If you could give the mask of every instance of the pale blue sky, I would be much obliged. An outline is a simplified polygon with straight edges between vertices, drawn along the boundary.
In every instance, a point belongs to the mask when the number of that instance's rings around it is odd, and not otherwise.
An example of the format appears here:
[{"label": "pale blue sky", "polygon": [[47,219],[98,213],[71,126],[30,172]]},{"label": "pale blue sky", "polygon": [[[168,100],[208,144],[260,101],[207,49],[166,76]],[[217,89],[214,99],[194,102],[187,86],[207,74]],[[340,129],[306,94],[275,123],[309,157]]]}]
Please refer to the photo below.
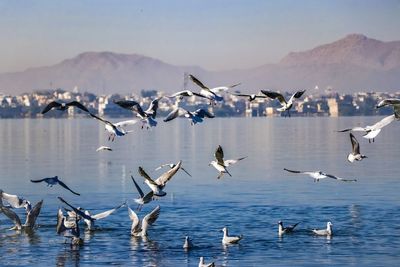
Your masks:
[{"label": "pale blue sky", "polygon": [[212,70],[218,70],[253,67],[268,63],[276,63],[289,52],[309,49],[318,45],[334,41],[350,33],[363,33],[369,37],[385,41],[400,40],[400,0],[338,0],[334,1],[320,0],[277,0],[273,1],[261,0],[175,0],[155,1],[83,0],[71,1],[43,0],[39,1],[21,0],[0,0],[0,72],[18,71],[31,67],[55,64],[66,58],[73,57],[84,51],[109,51],[125,53],[136,53],[154,57],[175,65],[197,65]]}]

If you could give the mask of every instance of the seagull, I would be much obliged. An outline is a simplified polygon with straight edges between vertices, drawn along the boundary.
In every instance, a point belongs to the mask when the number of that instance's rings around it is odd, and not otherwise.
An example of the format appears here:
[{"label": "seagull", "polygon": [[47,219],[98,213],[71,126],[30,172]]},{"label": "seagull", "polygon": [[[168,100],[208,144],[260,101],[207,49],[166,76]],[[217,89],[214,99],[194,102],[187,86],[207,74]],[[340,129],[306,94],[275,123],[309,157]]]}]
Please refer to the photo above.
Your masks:
[{"label": "seagull", "polygon": [[137,237],[146,237],[149,226],[153,224],[158,218],[160,213],[160,206],[158,206],[149,213],[143,218],[141,224],[139,218],[135,212],[128,206],[128,210],[129,216],[132,221],[131,231],[131,235]]},{"label": "seagull", "polygon": [[157,121],[155,121],[156,116],[158,107],[158,102],[161,98],[155,98],[150,104],[147,110],[143,110],[143,109],[138,102],[131,100],[122,100],[114,101],[114,103],[125,109],[127,109],[136,112],[138,117],[140,118],[143,124],[142,125],[142,129],[147,123],[147,129],[151,127],[155,127],[157,125]]},{"label": "seagull", "polygon": [[225,160],[223,159],[224,155],[224,153],[222,147],[219,145],[215,152],[214,157],[215,155],[216,161],[212,161],[209,163],[209,167],[211,165],[216,169],[219,171],[219,176],[216,178],[219,179],[223,176],[224,173],[226,173],[230,176],[232,176],[228,171],[226,168],[227,167],[238,162],[239,161],[244,159],[247,157],[242,157],[237,159]]},{"label": "seagull", "polygon": [[312,230],[314,234],[322,236],[332,236],[333,232],[332,231],[332,226],[333,226],[331,222],[329,220],[327,223],[327,228],[325,229],[320,230],[314,229]]},{"label": "seagull", "polygon": [[82,245],[84,240],[80,238],[80,231],[78,222],[79,220],[78,215],[73,218],[69,218],[67,219],[63,214],[62,210],[60,209],[59,208],[57,215],[57,223],[56,230],[57,234],[64,234],[64,237],[68,237],[71,238],[71,245]]},{"label": "seagull", "polygon": [[0,211],[4,213],[8,218],[14,222],[15,226],[9,230],[21,230],[22,228],[29,229],[33,229],[35,225],[37,217],[39,216],[43,202],[43,200],[41,200],[32,208],[29,202],[25,205],[26,213],[26,219],[25,224],[21,225],[21,220],[17,214],[11,209],[5,206],[0,206]]},{"label": "seagull", "polygon": [[238,83],[230,86],[223,86],[212,88],[211,89],[203,84],[202,82],[192,75],[189,75],[189,78],[197,85],[201,88],[201,90],[199,94],[208,99],[212,102],[212,101],[217,102],[219,102],[223,100],[223,97],[218,95],[217,93],[224,92],[228,90],[241,84],[242,83]]},{"label": "seagull", "polygon": [[350,134],[350,138],[352,146],[352,152],[350,153],[349,154],[347,158],[349,162],[360,161],[364,158],[367,158],[367,156],[361,154],[360,152],[360,148],[359,143],[355,137],[351,132]]},{"label": "seagull", "polygon": [[[163,164],[156,168],[155,170],[159,170],[164,167],[168,166],[171,169],[175,167],[177,165],[172,163],[166,163],[168,164]],[[185,173],[191,177],[192,177],[190,173],[185,169],[181,166],[180,169],[184,171]]]},{"label": "seagull", "polygon": [[65,183],[58,179],[58,176],[54,176],[54,177],[40,179],[38,180],[30,180],[31,182],[36,183],[44,182],[47,183],[47,186],[51,187],[56,184],[58,184],[71,192],[76,195],[80,195],[80,194],[75,192],[68,187]]},{"label": "seagull", "polygon": [[104,123],[105,123],[105,129],[109,132],[109,136],[108,140],[114,141],[115,137],[118,136],[123,136],[131,132],[133,131],[131,130],[125,130],[124,127],[136,124],[139,120],[135,119],[131,120],[127,120],[115,123],[113,123],[109,121],[97,116],[93,114],[90,114],[92,117]]},{"label": "seagull", "polygon": [[391,106],[393,107],[395,117],[397,118],[395,119],[400,119],[400,99],[384,99],[377,104],[376,108],[379,108],[390,105]]},{"label": "seagull", "polygon": [[319,182],[320,179],[331,178],[340,181],[349,182],[353,181],[354,182],[358,180],[354,179],[346,179],[342,178],[329,174],[327,174],[321,171],[303,171],[291,170],[284,168],[284,170],[289,172],[296,173],[306,174],[313,178],[314,180],[314,182]]},{"label": "seagull", "polygon": [[141,209],[143,205],[148,203],[152,201],[154,192],[152,191],[151,191],[145,195],[139,186],[134,179],[132,175],[131,177],[133,182],[140,196],[141,197],[133,200],[138,204],[137,210],[141,210]]},{"label": "seagull", "polygon": [[104,151],[112,151],[112,148],[111,148],[107,146],[101,146],[95,150],[97,151],[95,152]]},{"label": "seagull", "polygon": [[201,257],[200,258],[198,267],[215,267],[215,263],[214,262],[208,263],[204,263],[204,259],[205,258]]},{"label": "seagull", "polygon": [[120,205],[112,209],[96,214],[92,215],[88,210],[84,210],[84,213],[92,219],[88,219],[84,218],[84,221],[88,227],[88,230],[91,231],[95,230],[95,221],[106,218],[117,210],[126,205],[126,202],[125,202]]},{"label": "seagull", "polygon": [[176,173],[179,169],[181,165],[182,161],[179,161],[176,165],[176,166],[171,169],[163,174],[158,178],[156,180],[152,180],[148,174],[146,173],[142,167],[139,167],[139,174],[145,178],[145,183],[150,187],[153,192],[155,197],[156,196],[161,197],[166,195],[167,193],[163,191],[164,188],[166,184]]},{"label": "seagull", "polygon": [[294,228],[300,223],[293,224],[295,225],[291,225],[284,227],[283,228],[283,224],[282,221],[279,221],[278,224],[278,235],[281,236],[284,234],[293,232]]},{"label": "seagull", "polygon": [[383,127],[387,126],[391,123],[396,119],[395,114],[388,116],[377,122],[373,125],[371,126],[361,127],[347,128],[349,129],[340,130],[337,132],[357,131],[362,131],[366,133],[362,136],[370,141],[369,142],[369,143],[374,142],[375,137],[379,134]]},{"label": "seagull", "polygon": [[[277,98],[281,105],[281,107],[277,109],[279,111],[284,112],[282,111],[287,111],[287,114],[290,118],[290,109],[292,108],[293,104],[294,98],[299,98],[304,94],[305,90],[301,91],[298,91],[293,94],[288,101],[286,101],[283,95],[279,93],[270,91],[262,90],[260,91],[267,96],[272,99],[276,99]],[[286,118],[286,113],[285,116]]]},{"label": "seagull", "polygon": [[3,201],[5,201],[13,208],[24,208],[29,202],[29,201],[23,198],[16,195],[9,194],[0,189],[0,206],[3,206]]},{"label": "seagull", "polygon": [[164,120],[164,122],[167,122],[172,120],[180,116],[183,116],[187,118],[191,121],[191,125],[195,125],[195,124],[203,122],[204,117],[211,118],[215,118],[214,114],[211,113],[204,109],[197,109],[196,111],[192,112],[189,111],[183,108],[179,107],[170,112]]},{"label": "seagull", "polygon": [[234,93],[230,93],[233,95],[241,97],[246,97],[251,102],[257,99],[258,98],[267,98],[267,96],[260,95],[254,94],[248,94]]},{"label": "seagull", "polygon": [[73,206],[63,199],[64,198],[58,197],[59,200],[68,206],[74,211],[72,212],[70,212],[70,217],[74,217],[78,219],[83,218],[85,220],[95,221],[96,219],[91,216],[86,214],[81,208],[77,208]]},{"label": "seagull", "polygon": [[206,98],[204,95],[194,92],[190,90],[184,90],[175,93],[169,96],[165,96],[168,98],[179,98],[181,101],[183,98],[184,97],[189,97],[196,96]]},{"label": "seagull", "polygon": [[192,248],[193,246],[192,240],[191,240],[189,236],[185,236],[185,240],[183,246],[184,249],[188,250]]},{"label": "seagull", "polygon": [[228,231],[227,227],[224,227],[222,230],[224,234],[223,235],[222,243],[226,245],[229,244],[235,244],[239,242],[243,237],[242,235],[238,236],[228,236]]},{"label": "seagull", "polygon": [[90,113],[88,109],[83,105],[80,103],[76,101],[72,101],[67,103],[63,103],[55,101],[52,101],[45,107],[41,113],[42,114],[44,114],[54,108],[58,110],[64,111],[68,109],[69,107],[74,106],[88,113]]}]

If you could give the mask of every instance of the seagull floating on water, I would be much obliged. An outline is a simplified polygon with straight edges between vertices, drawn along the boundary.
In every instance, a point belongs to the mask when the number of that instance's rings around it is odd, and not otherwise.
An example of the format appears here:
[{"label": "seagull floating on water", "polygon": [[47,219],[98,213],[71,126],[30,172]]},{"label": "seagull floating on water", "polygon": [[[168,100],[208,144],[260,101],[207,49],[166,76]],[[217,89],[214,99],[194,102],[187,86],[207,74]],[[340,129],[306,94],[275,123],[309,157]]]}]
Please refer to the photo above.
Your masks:
[{"label": "seagull floating on water", "polygon": [[127,109],[136,112],[138,117],[139,117],[143,124],[142,125],[142,129],[147,124],[147,128],[154,127],[157,125],[157,121],[155,120],[157,112],[158,107],[158,103],[160,99],[161,98],[157,98],[152,101],[149,106],[147,110],[143,109],[138,102],[131,100],[122,100],[114,101],[114,103],[125,109]]},{"label": "seagull floating on water", "polygon": [[314,179],[314,182],[319,182],[320,179],[330,178],[333,179],[340,181],[349,182],[354,182],[358,180],[354,179],[346,179],[342,178],[329,174],[327,174],[321,171],[305,171],[291,170],[284,168],[284,170],[292,173],[301,174],[306,174],[308,175]]},{"label": "seagull floating on water", "polygon": [[[166,163],[168,164],[163,164],[156,168],[155,170],[160,170],[160,169],[168,166],[171,169],[175,167],[177,165],[172,163]],[[180,169],[185,172],[185,173],[191,177],[192,177],[190,173],[185,169],[181,166],[183,165],[181,165]]]},{"label": "seagull floating on water", "polygon": [[189,111],[183,108],[179,107],[170,112],[164,120],[164,122],[167,122],[172,120],[178,117],[183,116],[187,118],[191,121],[191,125],[195,125],[195,124],[203,122],[204,117],[210,118],[214,118],[215,116],[211,113],[204,109],[197,109],[196,111],[192,112]]},{"label": "seagull floating on water", "polygon": [[384,118],[373,125],[371,126],[350,128],[338,131],[338,132],[357,131],[362,131],[366,133],[362,136],[367,139],[368,139],[371,144],[371,139],[373,143],[375,139],[375,137],[381,132],[382,128],[388,125],[396,119],[395,114],[394,114]]},{"label": "seagull floating on water", "polygon": [[204,260],[204,259],[205,258],[201,257],[200,256],[199,263],[198,267],[215,267],[215,263],[213,262],[209,263],[205,263]]},{"label": "seagull floating on water", "polygon": [[[298,91],[293,94],[288,101],[286,101],[283,95],[279,93],[270,91],[262,90],[261,91],[261,92],[270,98],[275,99],[277,98],[281,105],[281,107],[277,109],[277,110],[282,112],[287,111],[287,114],[290,118],[290,109],[292,108],[294,99],[297,98],[299,98],[304,94],[305,90],[301,91]],[[286,118],[286,113],[285,116]]]},{"label": "seagull floating on water", "polygon": [[78,224],[79,219],[78,216],[76,216],[72,218],[66,218],[63,214],[62,210],[60,209],[59,208],[57,215],[57,220],[56,233],[59,234],[63,234],[65,238],[66,237],[71,238],[71,245],[82,245],[84,240],[80,238],[80,233],[79,222]]},{"label": "seagull floating on water", "polygon": [[325,229],[317,230],[319,229],[314,229],[312,230],[314,234],[322,236],[331,236],[333,235],[332,226],[333,226],[331,222],[329,220],[327,223],[327,228]]},{"label": "seagull floating on water", "polygon": [[219,179],[224,175],[222,174],[226,173],[230,176],[232,176],[228,171],[226,168],[227,167],[238,162],[239,161],[244,159],[247,157],[243,157],[236,159],[226,160],[222,159],[224,158],[224,153],[222,147],[219,145],[216,150],[214,155],[216,159],[216,161],[211,161],[209,164],[219,171],[219,176],[216,178]]},{"label": "seagull floating on water", "polygon": [[144,194],[142,190],[136,182],[133,177],[132,175],[131,177],[133,182],[140,196],[141,197],[133,200],[138,204],[137,210],[141,210],[141,209],[143,205],[148,203],[152,201],[154,192],[152,191],[151,191],[145,195]]},{"label": "seagull floating on water", "polygon": [[19,216],[11,209],[5,206],[0,206],[0,211],[11,220],[14,222],[15,226],[10,229],[11,230],[21,230],[22,228],[27,229],[33,229],[35,225],[37,217],[39,216],[43,202],[43,200],[41,200],[32,208],[29,202],[25,205],[26,213],[26,219],[25,224],[22,225]]},{"label": "seagull floating on water", "polygon": [[149,213],[143,218],[141,224],[139,218],[135,212],[128,206],[128,211],[130,219],[132,220],[131,233],[132,236],[141,237],[146,237],[149,226],[151,226],[158,219],[160,212],[160,206],[158,206]]},{"label": "seagull floating on water", "polygon": [[230,236],[228,235],[228,231],[227,227],[225,227],[222,229],[223,233],[222,243],[226,245],[229,244],[235,244],[239,242],[243,237],[243,235],[237,236]]},{"label": "seagull floating on water", "polygon": [[143,177],[145,178],[145,183],[150,187],[154,194],[154,196],[158,196],[161,197],[166,195],[167,193],[163,191],[164,188],[166,184],[176,173],[179,169],[181,165],[182,161],[179,161],[173,168],[163,174],[158,178],[154,180],[146,173],[142,167],[139,167],[139,174]]},{"label": "seagull floating on water", "polygon": [[107,146],[101,146],[95,150],[97,151],[95,152],[104,151],[112,151],[112,148],[111,148]]},{"label": "seagull floating on water", "polygon": [[109,133],[108,141],[109,140],[114,141],[115,137],[118,136],[123,136],[133,131],[134,130],[125,130],[124,127],[136,124],[136,123],[140,121],[137,119],[121,121],[122,122],[113,123],[109,121],[97,116],[93,114],[90,114],[92,117],[104,123],[105,123],[105,128]]},{"label": "seagull floating on water", "polygon": [[348,156],[348,158],[347,158],[349,162],[360,161],[364,158],[367,158],[367,156],[361,154],[360,152],[360,148],[359,143],[355,137],[351,132],[350,134],[350,138],[352,146],[352,151]]},{"label": "seagull floating on water", "polygon": [[73,106],[78,108],[88,113],[90,113],[88,109],[83,105],[80,103],[76,101],[72,101],[67,103],[62,102],[52,101],[45,107],[41,113],[42,114],[44,114],[54,108],[55,109],[59,110],[64,111]]},{"label": "seagull floating on water", "polygon": [[290,225],[285,227],[284,228],[283,223],[284,222],[280,221],[278,223],[278,235],[281,236],[284,234],[293,232],[293,231],[295,228],[299,223],[293,224],[295,225]]},{"label": "seagull floating on water", "polygon": [[192,241],[189,236],[185,236],[185,240],[183,246],[184,249],[187,250],[191,249],[193,246],[193,245]]},{"label": "seagull floating on water", "polygon": [[64,188],[68,190],[74,194],[76,195],[80,195],[81,194],[77,193],[69,188],[65,183],[58,179],[58,176],[54,176],[54,177],[40,179],[38,180],[29,180],[34,183],[46,182],[48,187],[52,187],[53,185],[58,184]]},{"label": "seagull floating on water", "polygon": [[380,108],[386,106],[392,106],[394,111],[394,116],[395,114],[396,119],[400,119],[400,99],[384,99],[377,104],[376,108]]}]

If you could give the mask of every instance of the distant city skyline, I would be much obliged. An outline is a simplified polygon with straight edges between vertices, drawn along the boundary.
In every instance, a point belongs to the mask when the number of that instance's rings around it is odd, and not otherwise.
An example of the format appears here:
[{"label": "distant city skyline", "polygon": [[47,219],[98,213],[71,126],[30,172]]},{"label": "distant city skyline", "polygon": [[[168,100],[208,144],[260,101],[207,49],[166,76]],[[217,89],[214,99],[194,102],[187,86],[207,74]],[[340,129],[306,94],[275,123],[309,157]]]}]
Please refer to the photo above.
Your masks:
[{"label": "distant city skyline", "polygon": [[270,63],[276,63],[287,54],[294,51],[302,51],[326,43],[334,41],[351,33],[360,33],[372,38],[384,41],[400,40],[400,0],[379,1],[375,0],[301,1],[286,0],[280,1],[239,1],[231,0],[209,1],[177,1],[112,1],[108,0],[66,1],[17,1],[0,0],[0,31],[3,35],[0,52],[0,73],[19,71],[32,67],[52,65],[86,51],[108,51],[131,54],[140,54],[160,59],[168,63],[178,65],[197,65],[210,70],[225,70],[255,67]]}]

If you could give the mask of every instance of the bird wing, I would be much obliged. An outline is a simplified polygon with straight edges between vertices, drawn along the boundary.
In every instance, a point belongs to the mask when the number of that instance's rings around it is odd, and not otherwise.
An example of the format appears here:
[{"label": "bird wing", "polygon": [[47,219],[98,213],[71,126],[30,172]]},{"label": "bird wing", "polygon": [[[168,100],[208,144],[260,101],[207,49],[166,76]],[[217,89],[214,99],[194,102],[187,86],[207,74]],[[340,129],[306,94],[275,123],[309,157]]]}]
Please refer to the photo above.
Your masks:
[{"label": "bird wing", "polygon": [[177,108],[171,111],[163,121],[166,122],[170,121],[180,116],[182,116],[187,113],[188,113],[188,111],[184,109],[179,107],[180,108]]},{"label": "bird wing", "polygon": [[144,194],[140,187],[139,186],[134,179],[134,178],[131,174],[131,178],[139,194],[142,199],[144,195]]},{"label": "bird wing", "polygon": [[192,75],[190,73],[189,77],[195,84],[204,89],[209,91],[210,89],[203,84],[202,82]]},{"label": "bird wing", "polygon": [[304,91],[298,91],[293,94],[290,99],[289,102],[292,101],[293,101],[294,98],[299,98],[303,95],[306,90],[302,90]]},{"label": "bird wing", "polygon": [[227,167],[238,162],[239,161],[244,159],[248,157],[246,156],[247,157],[242,157],[237,159],[225,160],[224,162],[224,166]]},{"label": "bird wing", "polygon": [[149,226],[153,224],[158,218],[160,213],[160,206],[158,206],[154,209],[148,214],[143,218],[142,223],[142,228],[145,233],[147,232]]},{"label": "bird wing", "polygon": [[193,113],[197,116],[201,118],[207,117],[209,118],[213,118],[215,117],[214,114],[211,113],[204,109],[198,109]]},{"label": "bird wing", "polygon": [[245,97],[249,97],[252,95],[247,94],[243,94],[233,93],[229,93],[236,96]]},{"label": "bird wing", "polygon": [[65,183],[58,179],[58,184],[71,192],[76,195],[80,195],[79,193],[75,192],[68,187]]},{"label": "bird wing", "polygon": [[155,183],[158,185],[164,186],[176,173],[179,169],[182,163],[182,161],[179,161],[175,166],[166,172],[161,175],[160,177],[155,180]]},{"label": "bird wing", "polygon": [[67,228],[65,227],[64,222],[65,218],[61,209],[62,208],[59,208],[57,214],[57,221],[56,230],[57,234],[59,234],[65,231],[66,231]]},{"label": "bird wing", "polygon": [[24,207],[24,205],[26,201],[23,201],[26,199],[21,198],[16,195],[8,194],[2,191],[0,191],[0,197],[4,200],[13,208],[20,208]]},{"label": "bird wing", "polygon": [[157,187],[157,183],[152,179],[151,178],[144,170],[142,167],[139,167],[138,170],[139,174],[143,177],[149,182],[151,183],[149,184],[156,185]]},{"label": "bird wing", "polygon": [[128,212],[129,216],[132,221],[132,222],[131,232],[138,232],[140,231],[140,227],[139,223],[140,223],[139,219],[136,213],[128,206]]},{"label": "bird wing", "polygon": [[86,214],[80,210],[71,205],[62,198],[60,197],[58,197],[59,200],[68,206],[78,215],[84,218],[85,219],[92,221],[96,220],[90,216]]},{"label": "bird wing", "polygon": [[352,133],[350,133],[350,137],[352,146],[352,150],[353,154],[360,154],[360,150],[359,143],[355,137]]},{"label": "bird wing", "polygon": [[112,151],[112,148],[105,146],[101,146],[95,150],[97,151],[95,152],[98,152],[102,150],[105,150]]},{"label": "bird wing", "polygon": [[6,217],[7,217],[11,220],[12,220],[15,225],[16,229],[21,229],[21,222],[19,216],[12,210],[7,207],[3,206],[0,206],[0,211],[2,211]]},{"label": "bird wing", "polygon": [[172,98],[180,96],[191,96],[194,94],[189,90],[182,90],[184,91],[179,91],[169,96],[166,97]]},{"label": "bird wing", "polygon": [[223,159],[224,155],[222,147],[219,145],[216,150],[214,155],[218,163],[219,164],[223,166],[224,166],[224,161]]},{"label": "bird wing", "polygon": [[44,114],[51,110],[52,108],[56,107],[60,107],[61,105],[61,104],[55,101],[50,102],[42,111],[41,114]]},{"label": "bird wing", "polygon": [[24,226],[32,228],[34,227],[36,220],[40,213],[43,202],[43,200],[41,200],[28,212]]},{"label": "bird wing", "polygon": [[157,98],[152,101],[151,102],[148,108],[145,112],[148,116],[149,114],[151,118],[155,119],[156,117],[158,107],[158,103],[160,98]]},{"label": "bird wing", "polygon": [[266,96],[270,98],[275,99],[277,98],[279,102],[283,105],[287,103],[283,95],[279,93],[270,91],[262,90],[261,91],[262,93],[266,95]]},{"label": "bird wing", "polygon": [[143,202],[146,203],[150,202],[153,198],[154,193],[155,192],[151,191],[148,193],[143,197],[141,198],[143,198]]},{"label": "bird wing", "polygon": [[126,205],[126,202],[125,202],[120,205],[112,209],[90,216],[93,218],[97,220],[102,219],[107,217],[117,210]]},{"label": "bird wing", "polygon": [[163,164],[156,168],[155,170],[159,170],[165,167],[170,165],[170,163],[165,163],[167,164]]},{"label": "bird wing", "polygon": [[388,125],[395,120],[395,114],[388,116],[379,121],[373,125],[368,128],[371,130],[375,130],[380,129]]},{"label": "bird wing", "polygon": [[293,173],[306,173],[304,171],[292,170],[291,170],[284,168],[285,171]]},{"label": "bird wing", "polygon": [[115,123],[114,125],[117,127],[124,127],[134,125],[140,121],[142,120],[139,119],[135,119],[131,120],[127,120]]},{"label": "bird wing", "polygon": [[367,131],[367,129],[362,127],[356,127],[352,128],[349,128],[341,130],[337,131],[339,132],[343,132],[354,131]]},{"label": "bird wing", "polygon": [[86,112],[90,113],[88,109],[83,105],[77,101],[73,101],[65,104],[68,106],[74,106]]},{"label": "bird wing", "polygon": [[39,183],[47,180],[49,178],[42,178],[44,179],[32,180],[33,179],[29,180],[34,183]]},{"label": "bird wing", "polygon": [[185,169],[183,167],[179,168],[182,169],[185,173],[191,177],[192,177],[190,173]]},{"label": "bird wing", "polygon": [[110,126],[116,131],[118,131],[117,127],[112,123],[109,121],[102,118],[91,113],[89,113],[90,116]]},{"label": "bird wing", "polygon": [[348,182],[353,181],[358,181],[355,179],[346,179],[338,177],[334,175],[329,174],[325,174],[327,177],[337,180]]},{"label": "bird wing", "polygon": [[378,103],[377,108],[380,108],[387,105],[399,105],[400,103],[400,99],[396,99],[393,98],[389,99],[385,99]]},{"label": "bird wing", "polygon": [[116,101],[112,101],[116,104],[125,109],[131,110],[136,112],[142,114],[144,113],[142,108],[141,107],[139,103],[133,100],[120,100]]}]

